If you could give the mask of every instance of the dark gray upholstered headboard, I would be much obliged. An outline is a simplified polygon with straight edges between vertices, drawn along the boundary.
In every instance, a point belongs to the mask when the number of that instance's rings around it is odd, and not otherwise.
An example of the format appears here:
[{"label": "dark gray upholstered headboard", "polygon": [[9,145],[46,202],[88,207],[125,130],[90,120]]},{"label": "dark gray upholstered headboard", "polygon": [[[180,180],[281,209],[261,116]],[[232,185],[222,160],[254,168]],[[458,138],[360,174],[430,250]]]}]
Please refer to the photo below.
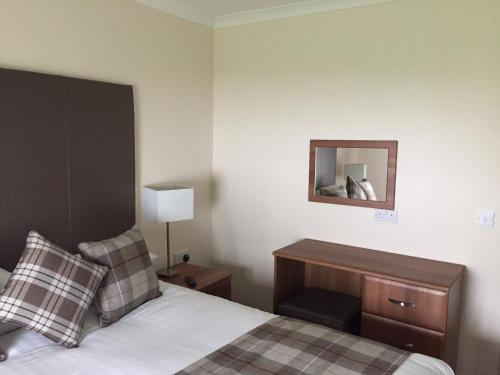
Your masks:
[{"label": "dark gray upholstered headboard", "polygon": [[73,252],[80,241],[99,240],[116,235],[130,228],[135,222],[134,120],[132,87],[128,86],[21,71],[0,69],[0,267],[11,270],[16,265],[23,250],[28,232],[34,228],[51,241]]}]

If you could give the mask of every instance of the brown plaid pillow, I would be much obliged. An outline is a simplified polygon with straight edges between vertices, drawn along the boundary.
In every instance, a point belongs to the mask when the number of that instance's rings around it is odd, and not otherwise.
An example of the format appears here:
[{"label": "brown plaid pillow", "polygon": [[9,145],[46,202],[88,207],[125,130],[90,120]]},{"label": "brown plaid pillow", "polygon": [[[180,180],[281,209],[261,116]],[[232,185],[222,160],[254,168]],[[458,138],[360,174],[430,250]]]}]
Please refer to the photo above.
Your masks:
[{"label": "brown plaid pillow", "polygon": [[41,334],[62,345],[70,348],[78,345],[78,338],[88,309],[98,287],[107,272],[106,268],[84,260],[61,249],[48,241],[36,232],[32,231],[27,238],[26,247],[19,262],[8,281],[0,298],[0,320],[17,325]]},{"label": "brown plaid pillow", "polygon": [[372,185],[365,177],[363,180],[357,181],[365,193],[367,197],[367,199],[373,201],[377,201],[377,199],[376,194]]},{"label": "brown plaid pillow", "polygon": [[343,185],[331,185],[329,186],[322,187],[318,190],[320,191],[320,195],[329,196],[339,197],[344,198],[348,198],[346,187]]},{"label": "brown plaid pillow", "polygon": [[353,199],[367,200],[367,198],[366,194],[359,183],[354,179],[349,176],[347,176],[346,191],[347,189],[348,198]]},{"label": "brown plaid pillow", "polygon": [[99,315],[100,324],[103,328],[113,323],[140,305],[149,300],[160,296],[158,280],[150,259],[149,253],[145,242],[138,227],[134,226],[132,229],[116,237],[99,242],[91,243],[82,243],[78,246],[84,258],[105,266],[109,267],[110,271],[103,281],[96,295],[96,305]]}]

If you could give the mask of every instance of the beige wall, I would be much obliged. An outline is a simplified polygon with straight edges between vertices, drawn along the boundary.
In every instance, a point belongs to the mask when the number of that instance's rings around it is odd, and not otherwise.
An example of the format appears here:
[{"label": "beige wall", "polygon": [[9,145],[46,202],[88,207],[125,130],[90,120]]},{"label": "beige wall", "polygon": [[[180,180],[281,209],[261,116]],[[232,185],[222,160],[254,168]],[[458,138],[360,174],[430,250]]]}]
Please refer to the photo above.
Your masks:
[{"label": "beige wall", "polygon": [[[272,250],[304,237],[333,241],[465,264],[468,268],[461,335],[459,374],[494,374],[499,359],[500,337],[498,287],[500,283],[500,222],[494,229],[477,227],[473,221],[476,208],[491,208],[500,213],[500,2],[496,0],[402,0],[367,7],[220,29],[215,31],[214,150],[215,205],[213,215],[214,261],[236,271],[234,296],[239,301],[267,309],[271,307],[273,275]],[[395,225],[376,223],[371,209],[307,202],[308,144],[310,139],[395,139],[399,141],[396,208],[399,212],[399,223]]]},{"label": "beige wall", "polygon": [[[493,374],[500,346],[500,328],[496,322],[500,305],[497,292],[500,243],[499,229],[478,228],[472,220],[476,208],[500,209],[499,187],[500,91],[500,3],[495,0],[402,0],[374,6],[216,30],[215,37],[215,72],[212,76],[213,31],[125,0],[0,0],[0,67],[30,70],[134,85],[136,108],[136,128],[137,186],[160,182],[181,182],[195,187],[195,221],[173,224],[173,248],[189,247],[196,263],[210,262],[211,218],[213,222],[214,261],[236,271],[234,296],[240,301],[269,309],[272,296],[272,250],[304,237],[320,239],[463,263],[468,266],[460,352],[460,374]],[[395,226],[375,223],[370,209],[307,202],[308,143],[310,139],[399,139],[399,151],[396,202],[400,222]],[[138,217],[153,249],[163,246],[162,228],[142,221],[138,199]],[[212,81],[214,77],[214,135],[212,171]],[[211,217],[211,172],[214,176],[214,211]]]},{"label": "beige wall", "polygon": [[[180,182],[195,187],[195,221],[172,224],[172,250],[188,248],[195,262],[208,264],[211,244],[211,201],[213,37],[212,29],[177,18],[127,0],[31,0],[0,0],[0,67],[36,71],[133,85],[135,98],[137,181],[138,193],[142,185],[163,182]],[[142,222],[151,250],[162,250],[164,245],[164,225]],[[140,198],[138,194],[138,221],[141,222]]]}]

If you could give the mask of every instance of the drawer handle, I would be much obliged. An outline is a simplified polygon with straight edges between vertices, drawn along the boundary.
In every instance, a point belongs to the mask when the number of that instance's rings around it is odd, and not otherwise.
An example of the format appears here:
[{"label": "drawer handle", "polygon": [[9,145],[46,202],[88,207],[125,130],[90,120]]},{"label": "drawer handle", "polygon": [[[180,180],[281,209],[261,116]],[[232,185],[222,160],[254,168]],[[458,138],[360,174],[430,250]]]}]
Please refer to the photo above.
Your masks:
[{"label": "drawer handle", "polygon": [[416,304],[408,302],[400,301],[392,298],[388,298],[388,301],[393,304],[398,305],[402,307],[411,308],[416,308]]}]

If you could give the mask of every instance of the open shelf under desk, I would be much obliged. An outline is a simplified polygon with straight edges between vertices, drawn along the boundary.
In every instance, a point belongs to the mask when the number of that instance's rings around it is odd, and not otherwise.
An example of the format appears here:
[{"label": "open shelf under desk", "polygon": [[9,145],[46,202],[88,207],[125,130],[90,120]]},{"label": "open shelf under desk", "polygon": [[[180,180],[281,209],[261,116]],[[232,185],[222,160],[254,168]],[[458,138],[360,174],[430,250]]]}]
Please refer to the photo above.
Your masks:
[{"label": "open shelf under desk", "polygon": [[308,287],[297,291],[282,301],[277,305],[276,312],[278,314],[300,319],[319,324],[352,334],[356,335],[360,335],[361,313],[361,298],[320,288],[312,287]]},{"label": "open shelf under desk", "polygon": [[298,291],[308,288],[318,288],[361,298],[362,274],[357,272],[349,271],[301,261],[277,257],[275,260],[276,273],[275,271],[275,313],[278,304]]}]

